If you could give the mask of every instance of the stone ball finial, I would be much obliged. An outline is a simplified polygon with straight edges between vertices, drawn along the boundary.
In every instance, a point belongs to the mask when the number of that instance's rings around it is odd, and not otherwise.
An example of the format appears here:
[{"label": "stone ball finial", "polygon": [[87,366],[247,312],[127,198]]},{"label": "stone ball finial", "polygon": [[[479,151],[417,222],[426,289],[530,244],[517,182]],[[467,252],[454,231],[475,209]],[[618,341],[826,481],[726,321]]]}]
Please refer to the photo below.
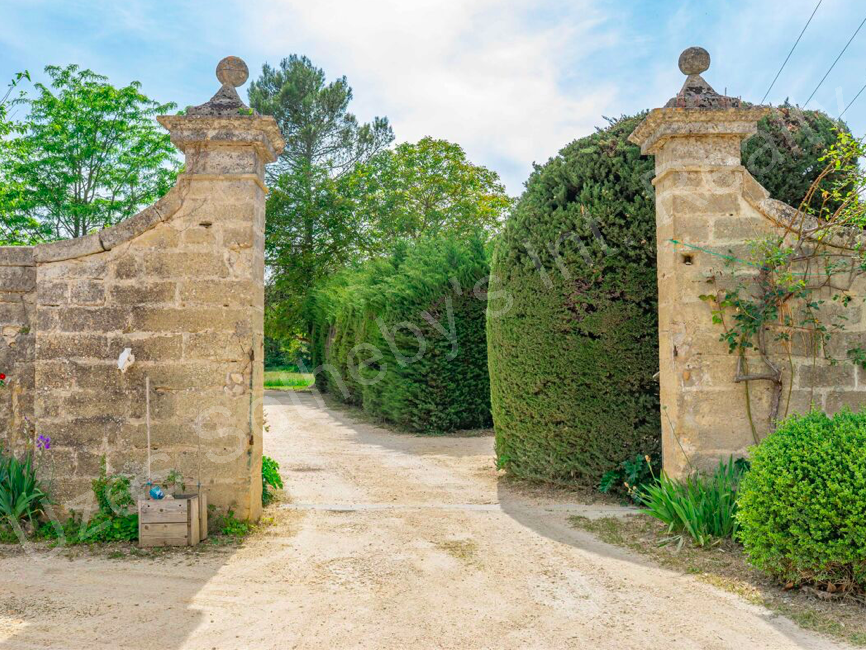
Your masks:
[{"label": "stone ball finial", "polygon": [[217,78],[223,85],[227,85],[235,88],[243,85],[247,80],[249,76],[249,71],[247,65],[241,58],[234,56],[229,56],[222,59],[219,63],[216,69],[216,74]]},{"label": "stone ball finial", "polygon": [[704,48],[698,47],[689,47],[681,53],[678,63],[680,71],[685,75],[698,75],[706,71],[710,65],[710,55]]}]

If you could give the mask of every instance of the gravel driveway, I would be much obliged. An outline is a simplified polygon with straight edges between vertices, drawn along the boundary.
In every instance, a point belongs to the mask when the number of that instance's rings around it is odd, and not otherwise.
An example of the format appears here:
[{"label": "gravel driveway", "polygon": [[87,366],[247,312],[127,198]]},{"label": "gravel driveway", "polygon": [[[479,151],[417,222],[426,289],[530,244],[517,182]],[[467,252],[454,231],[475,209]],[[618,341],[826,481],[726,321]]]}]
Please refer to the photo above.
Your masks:
[{"label": "gravel driveway", "polygon": [[310,393],[273,393],[266,397],[266,453],[279,461],[286,485],[285,501],[272,514],[275,522],[249,539],[242,547],[211,550],[201,554],[171,553],[159,558],[112,558],[84,553],[74,558],[5,553],[0,558],[0,648],[149,648],[165,650],[227,648],[380,648],[385,649],[472,648],[559,649],[565,648],[766,649],[843,647],[797,628],[793,623],[694,579],[648,565],[644,560],[602,543],[568,525],[568,515],[602,516],[620,509],[571,502],[574,497],[515,488],[498,476],[493,464],[493,437],[426,437],[398,434],[355,421],[343,411],[326,408]]}]

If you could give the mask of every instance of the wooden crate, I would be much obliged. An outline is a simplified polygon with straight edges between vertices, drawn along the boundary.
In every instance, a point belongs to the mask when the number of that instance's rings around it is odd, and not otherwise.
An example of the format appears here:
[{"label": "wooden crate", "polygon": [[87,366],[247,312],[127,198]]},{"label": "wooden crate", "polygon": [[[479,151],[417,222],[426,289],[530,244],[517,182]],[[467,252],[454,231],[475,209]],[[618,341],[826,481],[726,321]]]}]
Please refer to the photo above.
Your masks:
[{"label": "wooden crate", "polygon": [[142,499],[138,501],[139,521],[139,547],[197,545],[200,539],[201,514],[198,495],[182,495],[171,499],[154,500],[150,499]]},{"label": "wooden crate", "polygon": [[200,519],[199,530],[199,538],[201,542],[208,537],[208,520],[207,497],[207,493],[202,491],[198,494],[199,502]]}]

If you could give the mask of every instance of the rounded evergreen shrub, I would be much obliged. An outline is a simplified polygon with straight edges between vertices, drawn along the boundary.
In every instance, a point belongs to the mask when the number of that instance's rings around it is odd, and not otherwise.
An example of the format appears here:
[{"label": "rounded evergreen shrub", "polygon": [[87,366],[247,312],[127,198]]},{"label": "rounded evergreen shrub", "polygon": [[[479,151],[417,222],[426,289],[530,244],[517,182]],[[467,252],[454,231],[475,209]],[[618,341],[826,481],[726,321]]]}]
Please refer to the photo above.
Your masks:
[{"label": "rounded evergreen shrub", "polygon": [[751,468],[740,485],[738,519],[740,523],[740,536],[750,563],[787,583],[832,586],[831,591],[866,591],[866,413],[841,412],[831,418],[820,411],[803,416],[794,416],[782,423],[777,430],[752,451]]},{"label": "rounded evergreen shrub", "polygon": [[[517,205],[497,241],[492,262],[491,287],[487,332],[492,406],[499,465],[515,475],[551,481],[597,486],[603,474],[637,455],[655,455],[659,450],[660,423],[658,385],[658,343],[655,214],[653,186],[654,162],[626,139],[645,115],[610,120],[609,127],[571,143],[545,164],[536,166]],[[761,121],[755,144],[745,143],[744,161],[774,198],[796,204],[821,167],[818,158],[835,138],[829,118],[815,111],[801,113],[791,109]]]},{"label": "rounded evergreen shrub", "polygon": [[759,122],[757,134],[745,141],[742,147],[742,162],[750,172],[770,193],[772,197],[796,207],[800,204],[812,183],[824,166],[820,159],[826,151],[828,145],[835,142],[838,128],[848,128],[836,122],[820,111],[803,110],[786,102]]},{"label": "rounded evergreen shrub", "polygon": [[318,367],[316,383],[344,401],[361,406],[368,413],[413,431],[438,432],[485,427],[491,424],[485,331],[485,316],[489,262],[482,235],[466,237],[443,236],[398,246],[390,258],[370,261],[360,268],[343,272],[314,293],[313,361]]},{"label": "rounded evergreen shrub", "polygon": [[659,448],[658,386],[653,377],[658,368],[654,206],[648,183],[653,175],[653,161],[625,140],[643,116],[618,120],[607,129],[570,144],[545,165],[535,169],[518,204],[497,243],[492,264],[488,327],[491,398],[499,464],[515,475],[558,482],[575,482],[596,485],[603,473],[637,454],[655,454]]}]

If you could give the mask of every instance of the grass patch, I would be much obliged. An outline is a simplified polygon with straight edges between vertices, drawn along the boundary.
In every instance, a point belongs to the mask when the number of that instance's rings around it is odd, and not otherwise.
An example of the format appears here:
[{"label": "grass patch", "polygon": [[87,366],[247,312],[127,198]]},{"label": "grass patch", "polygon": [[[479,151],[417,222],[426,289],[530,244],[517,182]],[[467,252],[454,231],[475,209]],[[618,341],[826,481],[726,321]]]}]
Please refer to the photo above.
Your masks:
[{"label": "grass patch", "polygon": [[627,548],[641,555],[647,556],[665,568],[696,576],[699,580],[738,595],[751,603],[761,605],[778,614],[788,617],[801,627],[837,638],[856,646],[866,647],[866,608],[855,602],[846,600],[828,601],[818,598],[805,590],[785,590],[771,578],[747,564],[741,546],[730,540],[722,540],[715,546],[701,548],[690,541],[685,541],[679,551],[676,544],[659,545],[661,541],[669,536],[665,525],[645,515],[633,515],[621,518],[602,518],[593,520],[583,517],[572,517],[571,522],[575,527],[591,532],[606,543]]},{"label": "grass patch", "polygon": [[468,540],[449,540],[435,543],[436,547],[448,554],[456,559],[469,563],[474,563],[477,553],[477,546],[474,541]]},{"label": "grass patch", "polygon": [[264,375],[264,386],[266,389],[289,390],[302,390],[308,388],[314,384],[314,376],[310,373],[303,373],[297,372],[297,369],[287,368],[270,368],[265,370]]}]

